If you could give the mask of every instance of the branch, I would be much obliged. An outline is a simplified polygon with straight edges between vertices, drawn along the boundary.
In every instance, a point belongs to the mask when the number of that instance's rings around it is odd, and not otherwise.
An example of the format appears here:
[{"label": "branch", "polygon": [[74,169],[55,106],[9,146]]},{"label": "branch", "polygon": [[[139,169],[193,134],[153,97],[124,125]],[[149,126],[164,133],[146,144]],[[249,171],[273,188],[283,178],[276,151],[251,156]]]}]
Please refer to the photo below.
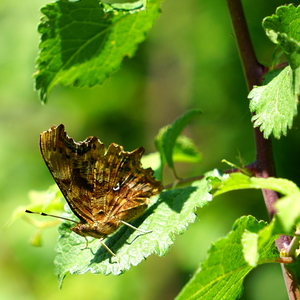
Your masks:
[{"label": "branch", "polygon": [[[258,62],[253,47],[248,28],[241,2],[241,0],[227,0],[227,3],[237,42],[239,53],[243,68],[248,89],[248,91],[252,90],[254,85],[261,85],[262,83],[263,74],[266,72],[266,68]],[[260,132],[259,128],[255,128],[254,130],[256,150],[257,155],[255,163],[253,164],[256,177],[268,178],[269,177],[276,177],[275,164],[274,164],[271,140],[264,138],[262,132]],[[278,195],[275,191],[267,190],[262,190],[265,203],[270,218],[271,220],[276,211],[274,207],[275,202],[279,199]],[[291,277],[287,272],[283,264],[281,264],[289,297],[289,299],[300,299],[300,291],[293,288],[296,286]],[[280,236],[276,243],[277,247],[279,251],[287,246],[291,242],[291,238],[287,236]]]}]

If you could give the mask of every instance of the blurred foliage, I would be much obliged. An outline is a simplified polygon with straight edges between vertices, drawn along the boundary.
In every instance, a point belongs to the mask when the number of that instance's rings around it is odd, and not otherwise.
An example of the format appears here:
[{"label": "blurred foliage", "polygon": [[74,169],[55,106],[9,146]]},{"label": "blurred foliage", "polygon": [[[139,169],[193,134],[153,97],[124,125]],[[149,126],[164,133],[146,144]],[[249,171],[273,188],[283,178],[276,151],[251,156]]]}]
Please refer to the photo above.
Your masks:
[{"label": "blurred foliage", "polygon": [[[44,190],[54,183],[41,157],[38,144],[39,133],[50,128],[54,124],[64,123],[70,136],[77,140],[82,140],[90,135],[96,135],[106,144],[113,142],[123,145],[125,150],[131,151],[142,144],[148,153],[154,151],[154,138],[160,128],[168,124],[191,107],[199,108],[204,113],[194,120],[183,133],[193,139],[203,155],[202,165],[179,164],[178,174],[182,177],[198,175],[216,167],[227,168],[220,162],[223,158],[239,164],[252,162],[255,155],[247,92],[225,1],[214,0],[208,1],[189,0],[184,2],[177,0],[163,2],[162,14],[133,59],[125,59],[121,70],[102,86],[91,89],[54,88],[47,105],[40,105],[37,93],[33,91],[32,75],[37,54],[39,37],[36,29],[40,16],[39,10],[47,1],[16,1],[2,0],[0,4],[0,21],[1,27],[0,46],[0,125],[0,134],[2,145],[0,152],[1,217],[3,228],[15,207],[29,203],[28,193],[31,189]],[[43,248],[35,248],[27,243],[34,229],[30,224],[20,220],[0,232],[2,244],[0,251],[0,280],[1,299],[87,299],[119,300],[127,295],[132,299],[173,299],[197,268],[199,260],[204,259],[210,244],[218,238],[227,234],[236,218],[244,214],[253,214],[256,218],[268,220],[260,191],[237,191],[219,197],[208,206],[198,210],[198,219],[183,236],[179,237],[168,255],[164,257],[151,256],[143,263],[121,276],[106,276],[89,274],[68,277],[62,290],[58,289],[57,279],[53,274],[54,246],[59,233],[54,229],[45,231],[43,235]],[[273,47],[261,27],[262,18],[275,13],[276,7],[284,3],[279,0],[255,1],[243,0],[251,34],[259,60],[265,64],[270,64]],[[286,293],[279,265],[264,265],[247,277],[243,299],[285,299]],[[290,179],[299,184],[300,171],[293,166],[299,165],[298,145],[299,117],[287,137],[274,142],[278,176]],[[170,175],[169,182],[174,181]]]}]

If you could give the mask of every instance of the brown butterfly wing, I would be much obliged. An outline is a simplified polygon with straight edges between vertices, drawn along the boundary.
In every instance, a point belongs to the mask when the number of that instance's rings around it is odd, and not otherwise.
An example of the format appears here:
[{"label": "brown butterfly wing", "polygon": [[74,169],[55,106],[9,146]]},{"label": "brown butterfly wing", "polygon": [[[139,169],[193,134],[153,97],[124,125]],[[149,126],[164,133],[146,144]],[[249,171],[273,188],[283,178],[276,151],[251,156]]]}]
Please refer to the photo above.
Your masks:
[{"label": "brown butterfly wing", "polygon": [[53,177],[67,201],[74,214],[82,221],[87,222],[93,222],[92,208],[92,204],[91,200],[93,196],[94,186],[94,175],[95,164],[100,156],[104,155],[105,151],[105,146],[95,137],[91,137],[82,142],[75,143],[73,139],[67,136],[63,124],[57,127],[53,126],[50,130],[41,133],[40,138],[40,147],[42,155]]},{"label": "brown butterfly wing", "polygon": [[149,201],[149,197],[159,193],[162,189],[161,183],[153,177],[153,172],[150,168],[143,169],[140,162],[141,157],[145,150],[141,147],[131,152],[127,152],[123,151],[123,147],[113,143],[109,147],[101,162],[95,171],[95,185],[93,199],[92,198],[93,215],[100,216],[99,212],[105,212],[105,217],[110,218],[115,218],[126,222],[134,219],[141,215],[147,207]]}]

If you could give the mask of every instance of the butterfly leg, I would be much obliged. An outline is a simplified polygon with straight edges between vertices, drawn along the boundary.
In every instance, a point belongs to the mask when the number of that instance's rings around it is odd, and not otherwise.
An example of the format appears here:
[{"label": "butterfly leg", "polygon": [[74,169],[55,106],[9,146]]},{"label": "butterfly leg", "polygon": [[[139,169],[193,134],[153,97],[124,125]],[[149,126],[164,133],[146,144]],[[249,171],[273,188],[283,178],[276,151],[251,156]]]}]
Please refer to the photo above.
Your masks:
[{"label": "butterfly leg", "polygon": [[140,229],[134,226],[129,223],[126,222],[122,220],[120,220],[120,222],[129,227],[135,230],[139,231],[143,233],[151,233],[152,231],[153,230],[148,230],[148,231]]},{"label": "butterfly leg", "polygon": [[80,250],[83,250],[88,249],[88,242],[89,244],[88,240],[86,236],[82,236],[85,238],[86,243],[85,247]]},{"label": "butterfly leg", "polygon": [[105,244],[103,240],[105,239],[103,238],[102,238],[99,240],[101,244],[112,256],[116,257],[116,254]]}]

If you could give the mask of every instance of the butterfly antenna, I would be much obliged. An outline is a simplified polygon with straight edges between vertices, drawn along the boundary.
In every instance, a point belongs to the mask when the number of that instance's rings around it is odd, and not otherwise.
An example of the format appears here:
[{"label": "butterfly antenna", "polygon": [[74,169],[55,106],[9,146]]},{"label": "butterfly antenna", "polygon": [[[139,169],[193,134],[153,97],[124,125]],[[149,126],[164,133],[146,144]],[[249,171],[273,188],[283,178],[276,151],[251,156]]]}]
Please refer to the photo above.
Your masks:
[{"label": "butterfly antenna", "polygon": [[52,217],[65,220],[73,222],[78,224],[78,222],[68,218],[58,216],[44,213],[42,212],[34,212],[29,210],[25,210],[26,213],[39,214],[39,215]]}]

